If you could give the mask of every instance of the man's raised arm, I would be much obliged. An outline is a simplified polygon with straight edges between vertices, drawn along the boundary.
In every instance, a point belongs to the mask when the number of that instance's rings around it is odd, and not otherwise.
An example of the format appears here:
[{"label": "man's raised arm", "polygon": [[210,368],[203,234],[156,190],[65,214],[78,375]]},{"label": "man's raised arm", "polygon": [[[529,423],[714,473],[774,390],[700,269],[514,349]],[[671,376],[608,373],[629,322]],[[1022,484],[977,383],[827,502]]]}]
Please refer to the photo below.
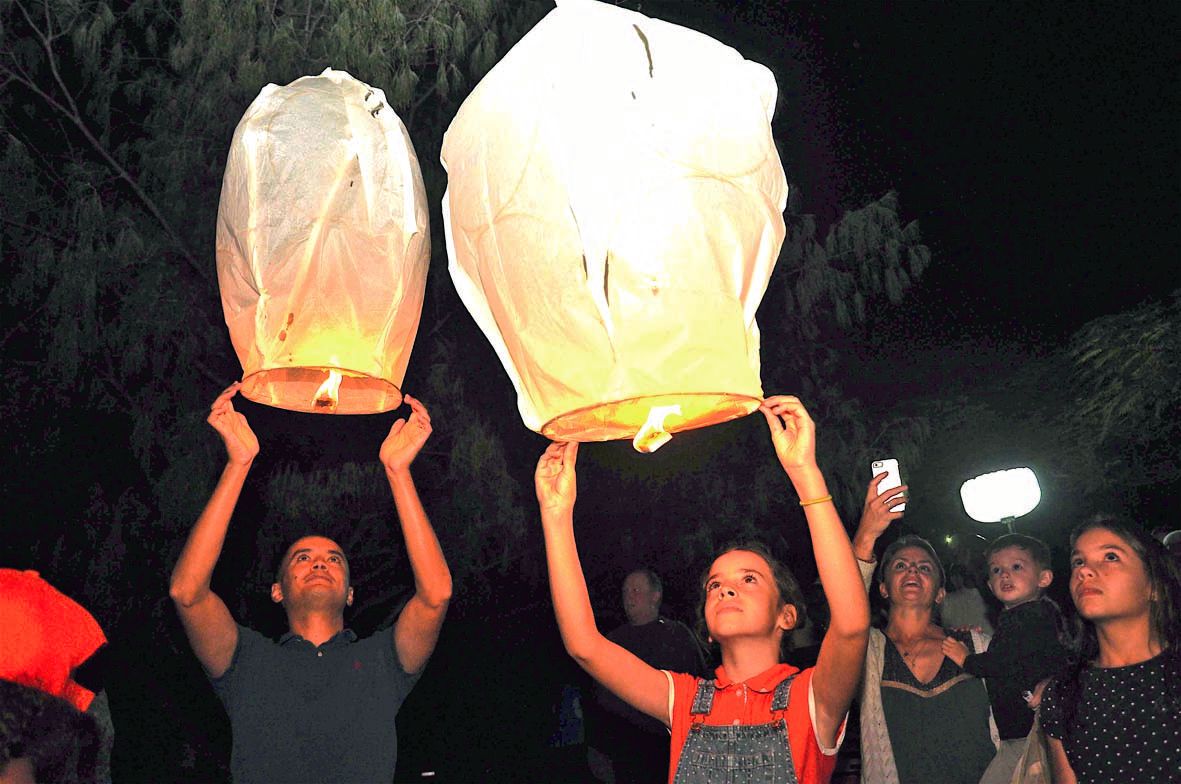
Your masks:
[{"label": "man's raised arm", "polygon": [[452,588],[451,576],[436,536],[422,506],[410,473],[410,465],[432,432],[429,414],[421,402],[406,394],[405,401],[413,410],[408,420],[397,419],[382,445],[380,455],[394,498],[415,582],[415,592],[400,614],[394,628],[394,643],[401,666],[409,673],[417,673],[423,669],[435,647],[451,596]]},{"label": "man's raised arm", "polygon": [[222,438],[227,450],[227,463],[211,497],[191,532],[171,575],[170,592],[194,652],[208,674],[213,677],[220,677],[230,665],[237,642],[237,626],[225,604],[210,588],[212,574],[222,549],[228,525],[250,467],[259,451],[259,444],[244,416],[233,409],[232,399],[241,386],[235,382],[214,401],[207,421]]}]

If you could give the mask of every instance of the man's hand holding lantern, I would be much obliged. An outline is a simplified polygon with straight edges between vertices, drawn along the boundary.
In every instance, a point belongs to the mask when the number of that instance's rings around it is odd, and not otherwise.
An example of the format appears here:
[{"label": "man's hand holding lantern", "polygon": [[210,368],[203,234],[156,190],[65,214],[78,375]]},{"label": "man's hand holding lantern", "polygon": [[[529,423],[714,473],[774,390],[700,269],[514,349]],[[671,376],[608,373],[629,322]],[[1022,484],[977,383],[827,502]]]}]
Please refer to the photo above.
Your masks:
[{"label": "man's hand holding lantern", "polygon": [[241,382],[235,382],[218,396],[212,405],[207,421],[220,435],[226,448],[229,463],[240,466],[250,466],[260,450],[258,439],[244,416],[233,408],[232,399],[241,388]]},{"label": "man's hand holding lantern", "polygon": [[412,410],[408,419],[400,418],[394,422],[380,449],[381,462],[389,473],[399,473],[408,471],[411,464],[432,433],[431,418],[425,406],[418,399],[406,394],[403,398]]}]

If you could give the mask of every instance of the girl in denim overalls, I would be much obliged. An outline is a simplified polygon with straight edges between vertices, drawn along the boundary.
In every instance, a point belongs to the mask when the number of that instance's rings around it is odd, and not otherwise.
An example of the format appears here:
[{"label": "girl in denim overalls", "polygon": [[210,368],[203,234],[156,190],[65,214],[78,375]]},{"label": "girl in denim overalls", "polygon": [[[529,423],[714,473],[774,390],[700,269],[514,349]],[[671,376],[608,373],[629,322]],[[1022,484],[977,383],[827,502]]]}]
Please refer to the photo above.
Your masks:
[{"label": "girl in denim overalls", "polygon": [[757,549],[729,549],[712,562],[704,582],[703,615],[711,640],[719,645],[722,663],[711,680],[653,669],[630,652],[606,639],[596,627],[573,536],[577,443],[555,443],[541,456],[535,476],[546,545],[551,591],[565,648],[593,677],[630,705],[664,722],[672,731],[669,781],[673,784],[772,782],[826,783],[831,775],[845,717],[859,681],[869,634],[868,602],[850,544],[815,460],[815,426],[798,398],[775,395],[762,403],[777,456],[804,507],[819,573],[832,615],[816,666],[801,672],[780,662],[782,638],[796,625],[803,607],[794,580],[771,558]]}]

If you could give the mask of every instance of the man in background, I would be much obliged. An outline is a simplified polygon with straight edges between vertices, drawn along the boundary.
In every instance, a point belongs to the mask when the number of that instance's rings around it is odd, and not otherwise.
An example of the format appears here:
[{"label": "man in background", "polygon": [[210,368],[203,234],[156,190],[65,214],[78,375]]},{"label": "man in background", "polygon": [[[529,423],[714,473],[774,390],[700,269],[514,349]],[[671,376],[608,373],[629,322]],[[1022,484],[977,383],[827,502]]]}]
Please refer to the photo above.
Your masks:
[{"label": "man in background", "polygon": [[[591,768],[599,779],[617,784],[661,784],[667,781],[669,760],[669,731],[662,723],[635,710],[599,686],[595,693],[596,708],[588,722]],[[651,568],[639,568],[628,574],[622,585],[622,603],[628,622],[609,633],[607,637],[656,668],[707,676],[702,647],[693,633],[685,624],[659,616],[664,589],[660,578]]]}]

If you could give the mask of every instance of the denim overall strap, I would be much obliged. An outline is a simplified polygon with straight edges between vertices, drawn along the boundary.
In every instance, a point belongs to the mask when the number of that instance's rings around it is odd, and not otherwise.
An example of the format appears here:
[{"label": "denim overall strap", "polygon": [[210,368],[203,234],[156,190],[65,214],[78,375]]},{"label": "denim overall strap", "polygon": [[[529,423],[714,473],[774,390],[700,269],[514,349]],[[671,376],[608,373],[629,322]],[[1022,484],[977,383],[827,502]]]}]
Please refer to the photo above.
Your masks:
[{"label": "denim overall strap", "polygon": [[716,688],[715,681],[701,680],[690,711],[693,720],[676,766],[673,784],[798,784],[784,713],[788,703],[792,678],[788,678],[776,686],[772,699],[773,722],[753,725],[707,725],[703,718],[711,711]]},{"label": "denim overall strap", "polygon": [[691,715],[708,715],[712,710],[713,701],[716,690],[716,681],[712,679],[701,679],[690,711]]},{"label": "denim overall strap", "polygon": [[792,682],[795,676],[793,675],[780,683],[775,690],[771,707],[771,710],[777,712],[785,711],[788,705]]}]

